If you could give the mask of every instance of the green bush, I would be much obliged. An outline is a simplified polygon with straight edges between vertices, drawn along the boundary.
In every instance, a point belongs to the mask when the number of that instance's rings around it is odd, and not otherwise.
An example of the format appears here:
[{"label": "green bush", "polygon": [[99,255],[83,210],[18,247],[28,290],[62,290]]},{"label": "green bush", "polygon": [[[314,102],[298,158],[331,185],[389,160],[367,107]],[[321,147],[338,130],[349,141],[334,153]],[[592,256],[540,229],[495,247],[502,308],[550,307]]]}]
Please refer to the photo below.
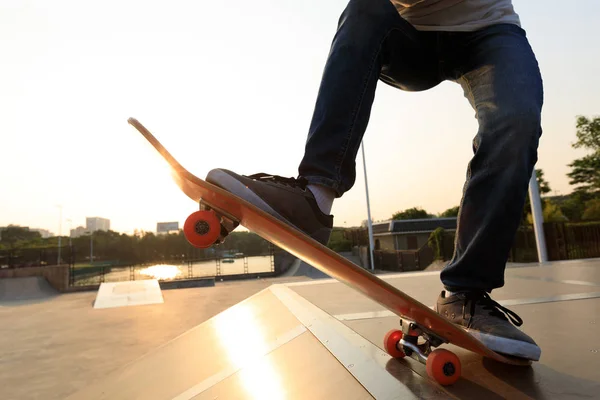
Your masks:
[{"label": "green bush", "polygon": [[428,246],[433,250],[434,254],[434,260],[439,260],[443,258],[443,251],[442,249],[443,239],[445,231],[442,227],[438,227],[431,233],[428,239]]}]

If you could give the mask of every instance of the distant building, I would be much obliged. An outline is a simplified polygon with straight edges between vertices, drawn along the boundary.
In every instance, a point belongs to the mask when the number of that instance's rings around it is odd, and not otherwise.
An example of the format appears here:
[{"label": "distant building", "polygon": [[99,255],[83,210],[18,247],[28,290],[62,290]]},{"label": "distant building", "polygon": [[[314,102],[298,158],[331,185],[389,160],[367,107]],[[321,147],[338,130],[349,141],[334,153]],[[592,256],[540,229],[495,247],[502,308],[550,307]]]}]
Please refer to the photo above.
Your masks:
[{"label": "distant building", "polygon": [[86,220],[86,230],[89,232],[102,231],[106,231],[110,230],[110,220],[108,219],[97,217],[87,217]]},{"label": "distant building", "polygon": [[88,232],[87,232],[86,228],[82,226],[80,226],[74,229],[71,229],[70,233],[70,237],[72,238],[76,238],[84,235],[90,233]]},{"label": "distant building", "polygon": [[158,222],[157,225],[157,234],[170,233],[168,232],[178,231],[179,229],[179,222]]},{"label": "distant building", "polygon": [[48,230],[44,229],[29,229],[30,231],[39,232],[42,238],[48,238],[54,235]]},{"label": "distant building", "polygon": [[440,227],[449,232],[455,232],[457,225],[457,217],[449,218],[438,218],[407,220],[394,220],[373,224],[373,234],[375,242],[375,249],[392,251],[397,250],[417,250],[426,244],[430,235],[436,228]]}]

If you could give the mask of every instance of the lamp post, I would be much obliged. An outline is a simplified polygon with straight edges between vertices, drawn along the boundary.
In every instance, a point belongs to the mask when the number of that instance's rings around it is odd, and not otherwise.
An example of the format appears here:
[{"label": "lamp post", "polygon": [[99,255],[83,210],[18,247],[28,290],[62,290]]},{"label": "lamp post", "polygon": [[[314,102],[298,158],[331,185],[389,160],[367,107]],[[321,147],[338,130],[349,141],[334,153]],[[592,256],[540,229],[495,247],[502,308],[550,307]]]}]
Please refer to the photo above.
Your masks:
[{"label": "lamp post", "polygon": [[90,230],[90,265],[93,264],[93,232],[94,231]]},{"label": "lamp post", "polygon": [[69,247],[73,246],[72,245],[72,237],[71,233],[72,229],[72,221],[71,219],[67,219],[67,221],[69,224]]},{"label": "lamp post", "polygon": [[374,244],[372,224],[370,208],[370,204],[369,197],[367,177],[366,165],[364,145],[364,140],[361,144],[363,163],[364,174],[366,197],[367,207],[368,221],[369,243],[369,250],[370,258],[371,270],[374,271]]},{"label": "lamp post", "polygon": [[59,225],[58,244],[58,245],[57,265],[60,265],[61,257],[61,245],[62,225],[62,210],[63,206],[61,205],[56,205],[59,209]]},{"label": "lamp post", "polygon": [[544,221],[542,208],[537,179],[537,175],[535,169],[534,170],[529,183],[529,191],[531,203],[532,215],[537,248],[539,263],[546,263],[548,260],[547,249],[545,240],[543,224]]}]

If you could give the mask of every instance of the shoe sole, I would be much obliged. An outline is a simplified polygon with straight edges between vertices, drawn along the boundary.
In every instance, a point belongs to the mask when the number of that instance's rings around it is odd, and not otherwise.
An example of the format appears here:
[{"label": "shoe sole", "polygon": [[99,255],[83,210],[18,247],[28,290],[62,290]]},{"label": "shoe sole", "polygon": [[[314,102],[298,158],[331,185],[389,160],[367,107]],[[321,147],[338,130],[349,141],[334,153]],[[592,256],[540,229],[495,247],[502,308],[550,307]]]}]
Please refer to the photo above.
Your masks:
[{"label": "shoe sole", "polygon": [[298,229],[295,225],[291,223],[272,208],[266,202],[243,183],[231,175],[221,170],[211,170],[206,177],[206,181],[220,187],[233,194],[245,200],[278,219],[297,229]]},{"label": "shoe sole", "polygon": [[508,338],[501,337],[485,333],[475,330],[466,329],[466,331],[479,340],[490,349],[496,352],[511,356],[523,358],[535,361],[539,360],[541,354],[541,350],[537,345],[530,343]]}]

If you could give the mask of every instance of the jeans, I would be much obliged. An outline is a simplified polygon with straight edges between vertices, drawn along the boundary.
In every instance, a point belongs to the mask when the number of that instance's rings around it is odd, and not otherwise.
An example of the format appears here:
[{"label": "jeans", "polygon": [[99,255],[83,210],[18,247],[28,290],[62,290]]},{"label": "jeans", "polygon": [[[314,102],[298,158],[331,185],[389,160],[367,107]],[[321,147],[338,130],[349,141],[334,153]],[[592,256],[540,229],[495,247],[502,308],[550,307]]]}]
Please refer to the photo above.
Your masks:
[{"label": "jeans", "polygon": [[419,32],[401,17],[389,0],[350,0],[340,19],[323,74],[303,157],[299,166],[299,175],[311,183],[330,187],[339,198],[355,184],[357,152],[368,123],[378,80],[404,91],[420,91],[429,89],[446,80],[459,83],[475,112],[480,127],[473,141],[474,155],[468,165],[458,219],[454,256],[441,273],[442,282],[447,290],[476,289],[489,291],[504,286],[504,269],[522,214],[529,182],[537,157],[537,150],[541,133],[541,112],[543,101],[542,80],[537,62],[523,29],[511,24],[494,25],[475,32]]}]

